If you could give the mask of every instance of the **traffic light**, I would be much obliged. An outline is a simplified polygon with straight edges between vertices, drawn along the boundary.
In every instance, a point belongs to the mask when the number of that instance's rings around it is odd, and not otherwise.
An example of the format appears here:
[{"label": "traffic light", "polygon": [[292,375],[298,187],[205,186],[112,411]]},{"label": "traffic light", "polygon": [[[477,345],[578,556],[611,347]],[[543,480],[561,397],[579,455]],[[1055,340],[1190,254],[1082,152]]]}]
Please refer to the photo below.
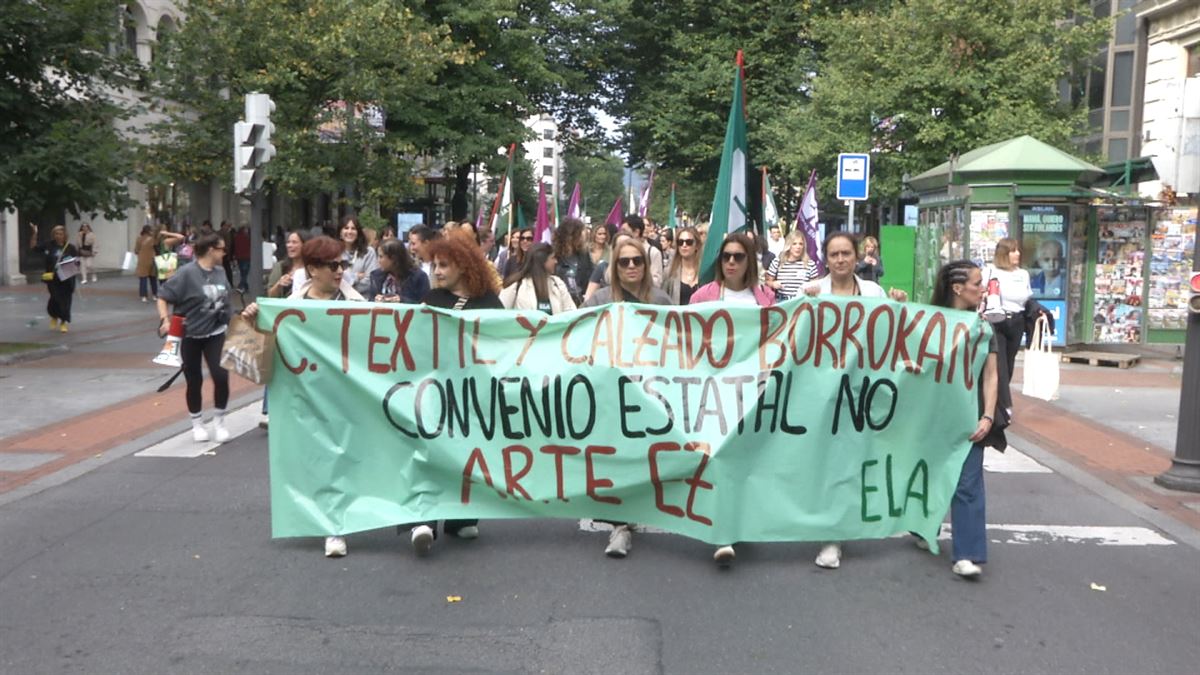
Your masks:
[{"label": "traffic light", "polygon": [[266,94],[254,92],[246,95],[245,102],[245,119],[234,124],[234,191],[238,194],[249,195],[261,189],[265,178],[264,165],[274,157],[276,150],[270,139],[275,129],[269,118],[276,108],[273,102]]},{"label": "traffic light", "polygon": [[1189,282],[1190,286],[1191,295],[1188,302],[1189,310],[1194,313],[1200,313],[1200,271],[1192,271]]}]

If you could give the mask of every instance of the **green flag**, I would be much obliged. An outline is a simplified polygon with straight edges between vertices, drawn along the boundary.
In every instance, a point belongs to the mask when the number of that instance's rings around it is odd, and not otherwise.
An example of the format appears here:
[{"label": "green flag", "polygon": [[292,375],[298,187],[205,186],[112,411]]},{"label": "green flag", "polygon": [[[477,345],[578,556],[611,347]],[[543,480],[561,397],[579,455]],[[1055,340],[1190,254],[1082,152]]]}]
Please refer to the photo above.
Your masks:
[{"label": "green flag", "polygon": [[763,207],[763,217],[762,222],[765,229],[778,225],[780,220],[768,174],[765,166],[762,171],[763,179],[762,183],[763,187],[762,201]]},{"label": "green flag", "polygon": [[676,202],[676,197],[675,184],[672,184],[670,195],[668,217],[667,224],[667,228],[673,231],[678,227],[676,212],[677,207]]},{"label": "green flag", "polygon": [[515,215],[516,227],[516,231],[519,232],[528,228],[526,218],[521,204],[518,200],[516,204]]},{"label": "green flag", "polygon": [[700,283],[712,282],[714,275],[714,269],[725,235],[742,229],[749,223],[747,179],[748,151],[744,110],[744,93],[741,67],[742,53],[738,51],[738,68],[734,76],[733,91],[718,179],[711,211],[711,217],[700,267]]}]

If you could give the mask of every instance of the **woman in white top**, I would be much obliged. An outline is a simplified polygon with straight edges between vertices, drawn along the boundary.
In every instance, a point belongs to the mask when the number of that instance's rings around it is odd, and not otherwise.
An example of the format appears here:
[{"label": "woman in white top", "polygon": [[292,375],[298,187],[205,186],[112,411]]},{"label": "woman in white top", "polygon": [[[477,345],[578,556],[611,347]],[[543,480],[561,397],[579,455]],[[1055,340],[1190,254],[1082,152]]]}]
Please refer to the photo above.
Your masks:
[{"label": "woman in white top", "polygon": [[[999,375],[1007,383],[1011,383],[1016,357],[1022,343],[1025,327],[1025,306],[1032,294],[1029,272],[1020,267],[1021,253],[1018,242],[1010,238],[1003,238],[997,242],[993,263],[984,270],[984,289],[993,277],[999,282],[1001,307],[1005,314],[1004,320],[992,322],[997,338],[997,352],[1000,371]],[[1012,402],[1002,395],[1000,404],[1011,412]]]},{"label": "woman in white top", "polygon": [[507,309],[540,310],[550,315],[575,310],[576,306],[564,281],[554,274],[558,260],[550,244],[540,243],[534,245],[527,254],[521,270],[510,278],[505,280],[506,286],[499,295],[500,300]]},{"label": "woman in white top", "polygon": [[[830,273],[816,282],[806,286],[805,293],[810,296],[819,296],[823,295],[889,298],[899,302],[907,302],[907,293],[896,288],[887,292],[877,283],[859,278],[854,271],[858,260],[857,243],[853,235],[846,232],[835,232],[828,236],[824,243],[824,257]],[[828,569],[835,569],[839,567],[842,552],[840,543],[831,542],[824,545],[815,561],[816,566]]]},{"label": "woman in white top", "polygon": [[765,283],[775,290],[777,301],[799,297],[805,284],[818,277],[818,267],[807,254],[807,242],[803,232],[797,231],[790,232],[786,239],[786,247],[771,263],[765,275]]}]

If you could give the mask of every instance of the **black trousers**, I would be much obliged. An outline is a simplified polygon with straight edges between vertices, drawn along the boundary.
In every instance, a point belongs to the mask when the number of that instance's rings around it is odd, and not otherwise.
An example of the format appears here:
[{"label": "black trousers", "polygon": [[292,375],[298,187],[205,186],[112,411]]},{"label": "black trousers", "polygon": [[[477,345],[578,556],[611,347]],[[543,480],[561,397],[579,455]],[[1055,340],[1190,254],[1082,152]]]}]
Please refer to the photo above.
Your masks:
[{"label": "black trousers", "polygon": [[1025,328],[1024,317],[1023,313],[1010,314],[1004,321],[993,324],[993,328],[996,334],[997,342],[998,375],[1005,386],[1000,387],[1001,395],[998,403],[1006,408],[1012,408],[1011,394],[1008,390],[1013,376],[1016,357],[1021,347]]},{"label": "black trousers", "polygon": [[49,295],[46,310],[49,316],[64,322],[70,322],[75,281],[75,277],[62,281],[56,277],[46,283]]},{"label": "black trousers", "polygon": [[202,387],[203,381],[202,362],[206,362],[214,385],[215,408],[222,409],[226,408],[230,396],[228,371],[220,366],[221,353],[225,339],[225,333],[204,338],[184,337],[181,343],[180,352],[186,384],[186,400],[189,413],[198,414],[202,409]]}]

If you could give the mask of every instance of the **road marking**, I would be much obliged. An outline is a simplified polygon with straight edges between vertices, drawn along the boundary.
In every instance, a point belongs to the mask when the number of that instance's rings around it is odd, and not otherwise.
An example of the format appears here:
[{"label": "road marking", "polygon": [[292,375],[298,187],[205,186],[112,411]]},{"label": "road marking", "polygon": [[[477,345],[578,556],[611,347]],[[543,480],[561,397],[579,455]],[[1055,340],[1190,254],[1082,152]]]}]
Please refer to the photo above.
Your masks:
[{"label": "road marking", "polygon": [[983,461],[985,471],[993,473],[1054,473],[1051,469],[1039,463],[1010,444],[1005,452],[998,451],[993,448],[986,448]]},{"label": "road marking", "polygon": [[[1087,544],[1103,546],[1168,546],[1176,544],[1150,528],[1131,526],[1085,526],[994,524],[987,526],[990,542],[996,544],[1014,544],[1018,545],[1063,543],[1074,544]],[[579,530],[586,532],[606,532],[612,529],[610,524],[582,518],[579,522]],[[640,534],[675,534],[655,527],[638,525],[635,531]],[[942,523],[939,540],[949,541],[952,535],[950,523]],[[904,538],[912,536],[904,533],[893,535],[889,538]]]},{"label": "road marking", "polygon": [[[193,440],[191,428],[184,432],[136,453],[135,456],[142,457],[195,458],[212,451],[221,445],[213,441],[198,443]],[[226,415],[226,428],[230,431],[230,442],[257,427],[262,404],[256,402]],[[205,425],[211,437],[213,433],[211,422]]]}]

